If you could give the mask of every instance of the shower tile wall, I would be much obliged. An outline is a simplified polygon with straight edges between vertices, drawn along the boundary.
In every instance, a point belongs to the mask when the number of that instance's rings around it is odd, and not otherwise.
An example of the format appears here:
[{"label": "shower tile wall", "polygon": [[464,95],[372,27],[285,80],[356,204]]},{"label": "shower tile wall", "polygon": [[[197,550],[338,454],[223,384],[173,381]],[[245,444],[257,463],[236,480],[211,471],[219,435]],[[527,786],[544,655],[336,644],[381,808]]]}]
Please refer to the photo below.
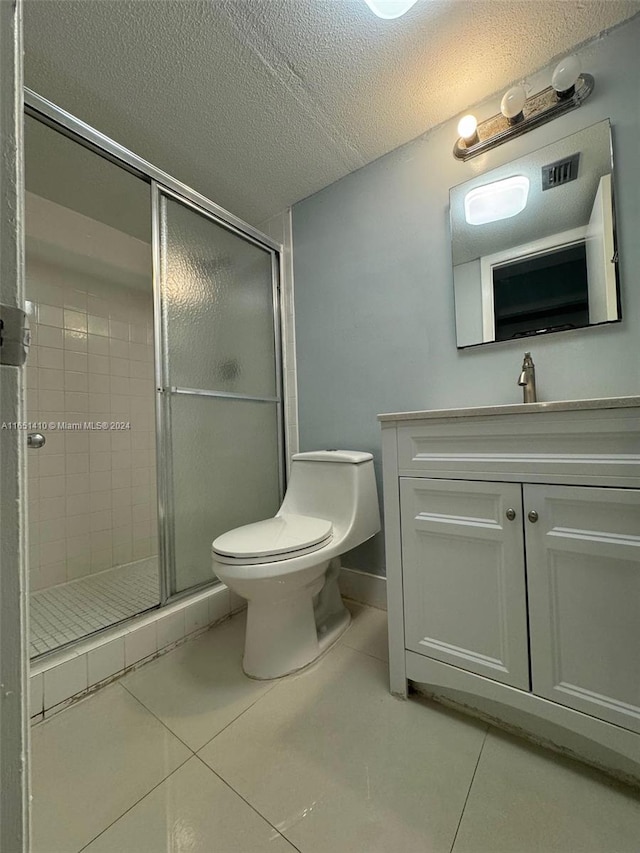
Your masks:
[{"label": "shower tile wall", "polygon": [[78,423],[93,422],[127,422],[131,428],[120,430],[76,430],[42,429],[47,444],[40,450],[28,450],[31,590],[42,589],[157,554],[152,297],[147,293],[31,258],[27,267],[27,297],[31,304],[32,345],[27,370],[27,409],[29,421]]}]

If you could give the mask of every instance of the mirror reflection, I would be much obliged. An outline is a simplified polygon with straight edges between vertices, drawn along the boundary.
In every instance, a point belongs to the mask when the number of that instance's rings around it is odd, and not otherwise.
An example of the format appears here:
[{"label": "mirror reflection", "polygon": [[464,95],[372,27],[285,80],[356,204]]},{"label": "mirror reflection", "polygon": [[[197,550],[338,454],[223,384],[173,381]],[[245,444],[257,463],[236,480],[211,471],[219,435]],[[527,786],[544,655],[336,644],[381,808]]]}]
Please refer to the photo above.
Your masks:
[{"label": "mirror reflection", "polygon": [[457,348],[515,339],[621,320],[613,195],[613,171],[610,123],[607,119],[526,156],[450,189],[450,207]]}]

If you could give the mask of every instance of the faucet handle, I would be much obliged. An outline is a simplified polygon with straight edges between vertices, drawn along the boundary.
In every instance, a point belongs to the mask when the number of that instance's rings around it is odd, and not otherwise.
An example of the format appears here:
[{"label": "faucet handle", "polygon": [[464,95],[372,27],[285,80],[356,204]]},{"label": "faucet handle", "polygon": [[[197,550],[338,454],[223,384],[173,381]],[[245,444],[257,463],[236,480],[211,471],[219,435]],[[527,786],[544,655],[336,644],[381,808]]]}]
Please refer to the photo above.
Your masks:
[{"label": "faucet handle", "polygon": [[518,380],[518,385],[523,387],[524,403],[533,403],[537,401],[535,378],[535,366],[530,352],[525,352],[522,366],[520,376]]}]

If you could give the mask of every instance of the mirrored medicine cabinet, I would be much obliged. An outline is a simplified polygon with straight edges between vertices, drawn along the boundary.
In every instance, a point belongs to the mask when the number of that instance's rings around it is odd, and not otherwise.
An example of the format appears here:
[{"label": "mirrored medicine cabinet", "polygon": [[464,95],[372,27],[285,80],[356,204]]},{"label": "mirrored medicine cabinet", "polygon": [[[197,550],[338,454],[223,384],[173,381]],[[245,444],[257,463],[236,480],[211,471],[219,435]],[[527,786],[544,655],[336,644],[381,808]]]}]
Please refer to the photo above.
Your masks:
[{"label": "mirrored medicine cabinet", "polygon": [[462,348],[613,322],[621,320],[615,224],[611,127],[606,119],[492,171],[484,173],[450,190],[450,210],[457,347]]}]

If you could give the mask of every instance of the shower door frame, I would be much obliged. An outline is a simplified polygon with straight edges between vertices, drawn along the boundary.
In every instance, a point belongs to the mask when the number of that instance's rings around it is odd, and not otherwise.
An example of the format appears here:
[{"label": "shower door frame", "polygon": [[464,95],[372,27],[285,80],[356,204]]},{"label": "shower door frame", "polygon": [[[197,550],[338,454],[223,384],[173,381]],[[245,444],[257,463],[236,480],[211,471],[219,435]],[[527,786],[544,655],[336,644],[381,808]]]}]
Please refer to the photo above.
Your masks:
[{"label": "shower door frame", "polygon": [[[280,497],[283,498],[286,482],[284,404],[280,292],[283,246],[278,242],[193,189],[137,155],[99,131],[25,86],[24,91],[24,114],[34,118],[141,179],[150,186],[151,201],[153,302],[154,306],[154,359],[156,398],[156,463],[160,599],[159,607],[186,597],[216,583],[214,579],[178,592],[171,592],[176,577],[173,532],[172,473],[171,469],[169,400],[172,390],[167,384],[168,368],[161,309],[160,208],[160,194],[174,199],[218,225],[268,252],[271,258],[276,384],[276,397],[268,401],[277,403],[278,461]],[[177,389],[176,393],[194,392],[194,389]],[[233,396],[220,393],[215,396]]]},{"label": "shower door frame", "polygon": [[[171,396],[183,395],[277,404],[278,471],[280,496],[282,501],[285,487],[285,459],[280,298],[281,250],[266,245],[264,241],[224,220],[217,214],[153,179],[151,185],[154,314],[156,397],[156,426],[160,564],[163,577],[160,588],[168,593],[168,601],[178,600],[210,585],[216,581],[203,582],[178,592],[171,592],[172,581],[176,580],[176,570],[174,524],[175,520],[173,484],[173,466],[171,448]],[[268,397],[200,389],[170,386],[168,347],[164,345],[168,335],[162,303],[161,196],[178,202],[197,214],[252,244],[269,252],[271,256],[271,275],[276,383],[276,397]]]}]

